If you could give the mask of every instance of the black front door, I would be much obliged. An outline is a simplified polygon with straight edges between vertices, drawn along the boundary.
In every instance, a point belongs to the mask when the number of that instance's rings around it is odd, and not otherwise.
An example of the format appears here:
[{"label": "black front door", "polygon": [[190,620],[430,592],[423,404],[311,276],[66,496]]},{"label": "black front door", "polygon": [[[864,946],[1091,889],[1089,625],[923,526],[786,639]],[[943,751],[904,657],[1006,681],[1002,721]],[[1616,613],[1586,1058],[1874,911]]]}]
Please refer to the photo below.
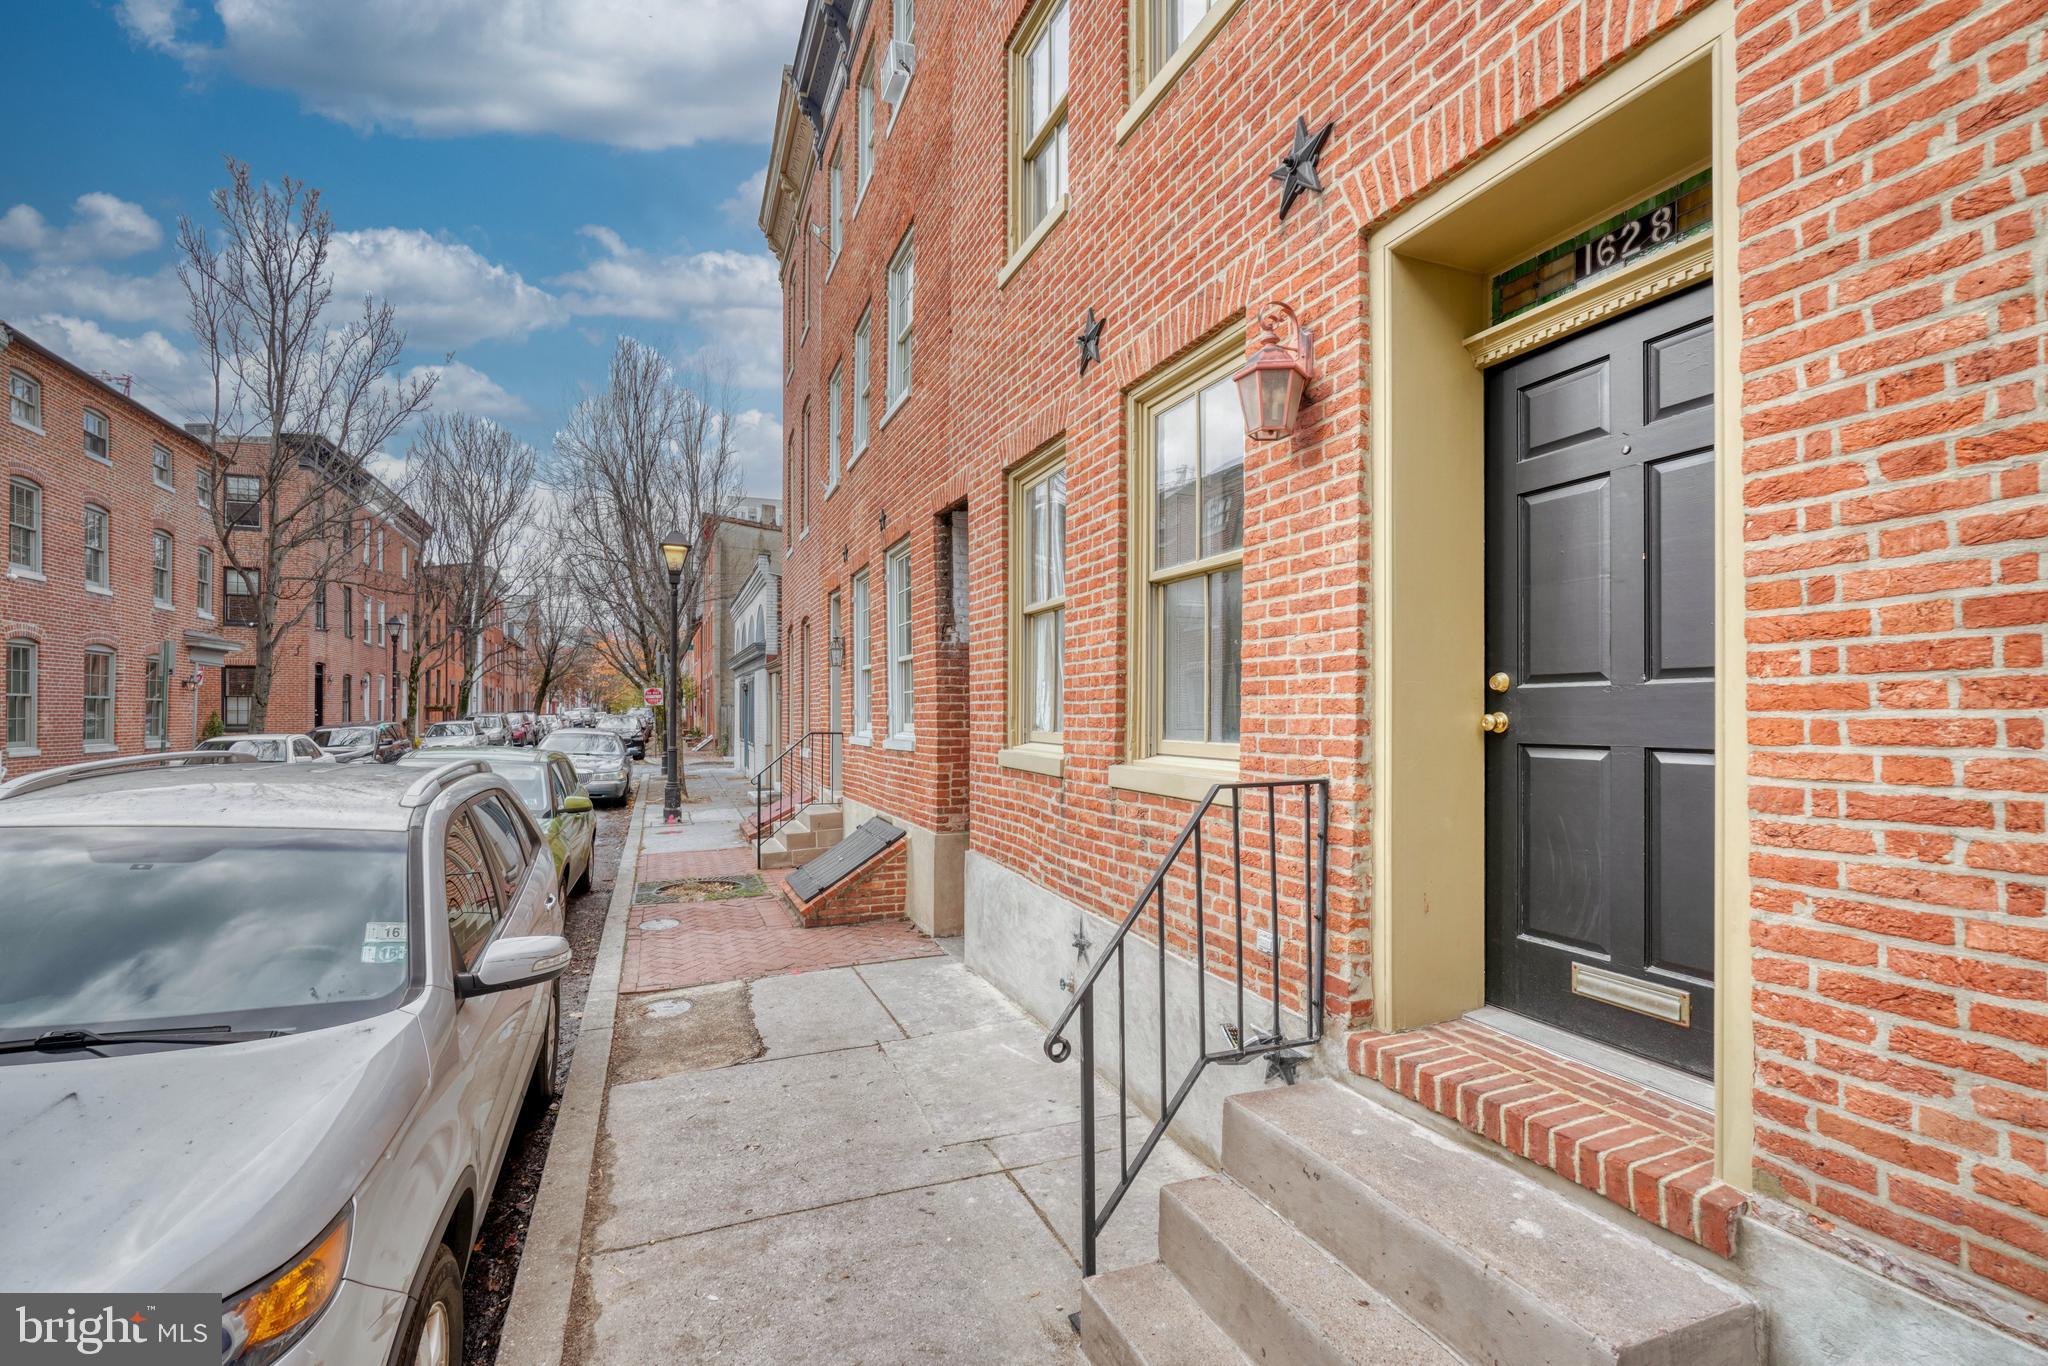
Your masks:
[{"label": "black front door", "polygon": [[324,707],[325,677],[324,664],[316,663],[313,672],[313,728],[321,728],[324,724]]},{"label": "black front door", "polygon": [[1499,366],[1487,374],[1487,680],[1474,680],[1475,711],[1505,716],[1505,728],[1487,735],[1488,997],[1493,1004],[1705,1076],[1712,1074],[1714,929],[1714,427],[1711,292],[1703,285]]}]

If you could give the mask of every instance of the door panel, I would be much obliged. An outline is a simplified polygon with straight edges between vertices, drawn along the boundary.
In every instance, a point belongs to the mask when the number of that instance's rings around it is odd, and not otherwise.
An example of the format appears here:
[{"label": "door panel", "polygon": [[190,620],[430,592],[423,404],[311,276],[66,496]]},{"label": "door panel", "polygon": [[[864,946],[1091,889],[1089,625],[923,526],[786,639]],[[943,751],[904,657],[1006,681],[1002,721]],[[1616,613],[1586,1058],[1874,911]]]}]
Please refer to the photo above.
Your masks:
[{"label": "door panel", "polygon": [[1700,287],[1497,367],[1487,375],[1487,668],[1510,674],[1509,691],[1495,695],[1474,679],[1476,711],[1505,711],[1509,729],[1487,736],[1488,1000],[1510,1009],[1706,1076],[1712,1064],[1714,782],[1713,727],[1715,477],[1711,292]]}]

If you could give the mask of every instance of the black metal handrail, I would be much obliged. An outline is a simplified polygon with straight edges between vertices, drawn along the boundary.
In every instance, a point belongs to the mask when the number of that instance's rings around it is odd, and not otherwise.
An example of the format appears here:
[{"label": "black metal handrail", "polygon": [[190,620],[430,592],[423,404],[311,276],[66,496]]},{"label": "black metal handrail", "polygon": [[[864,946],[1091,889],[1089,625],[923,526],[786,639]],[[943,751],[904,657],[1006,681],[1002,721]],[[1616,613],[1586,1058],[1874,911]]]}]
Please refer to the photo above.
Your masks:
[{"label": "black metal handrail", "polygon": [[839,731],[806,732],[753,776],[756,802],[753,839],[758,868],[766,840],[809,805],[831,794],[836,796],[842,736]]},{"label": "black metal handrail", "polygon": [[[1064,1062],[1074,1051],[1062,1034],[1078,1012],[1081,1056],[1082,1256],[1084,1276],[1096,1274],[1096,1240],[1205,1069],[1209,1064],[1232,1065],[1318,1043],[1322,1036],[1328,876],[1329,782],[1321,778],[1222,783],[1213,786],[1188,820],[1043,1041],[1044,1052],[1055,1063]],[[1150,909],[1154,914],[1158,953],[1159,1116],[1132,1159],[1129,1138],[1129,1070],[1125,964],[1128,940]],[[1167,1088],[1167,883],[1183,853],[1192,850],[1196,1013],[1202,1031],[1194,1061],[1170,1097]],[[1234,960],[1237,1023],[1221,1026],[1229,1047],[1210,1051],[1207,994],[1210,956],[1206,875],[1202,828],[1220,793],[1231,792],[1229,870],[1235,943],[1222,951]],[[1264,793],[1266,856],[1259,866],[1270,893],[1271,1030],[1246,1034],[1244,815],[1249,794]],[[1119,1182],[1099,1210],[1096,1199],[1094,991],[1113,957],[1116,962],[1119,1089]],[[1301,791],[1301,939],[1306,1027],[1301,1037],[1288,1037],[1283,1018],[1282,989],[1284,941],[1282,936],[1281,791]],[[1283,1069],[1291,1082],[1293,1061]]]}]

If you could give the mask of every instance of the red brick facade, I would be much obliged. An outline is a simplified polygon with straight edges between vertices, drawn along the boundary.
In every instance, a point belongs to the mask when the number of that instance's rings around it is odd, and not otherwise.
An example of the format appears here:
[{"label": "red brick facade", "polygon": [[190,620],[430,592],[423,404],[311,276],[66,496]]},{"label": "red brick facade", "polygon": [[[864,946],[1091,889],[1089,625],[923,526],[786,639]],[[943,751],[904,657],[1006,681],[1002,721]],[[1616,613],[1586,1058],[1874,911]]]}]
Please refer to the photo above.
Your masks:
[{"label": "red brick facade", "polygon": [[[0,331],[0,375],[26,378],[41,422],[23,421],[12,403],[0,423],[0,468],[8,479],[11,520],[17,485],[33,491],[39,526],[23,549],[32,564],[11,564],[0,584],[0,633],[15,660],[16,681],[28,683],[27,705],[4,755],[9,774],[157,748],[188,748],[195,743],[220,687],[221,561],[211,513],[199,503],[206,450],[180,428],[12,329]],[[170,594],[161,602],[155,593],[155,537],[169,536]],[[171,662],[167,684],[156,690],[164,729],[151,735],[151,685],[166,646]],[[87,453],[85,423],[88,410],[106,420],[106,456]],[[93,551],[94,569],[88,582],[87,519],[104,515],[104,546]],[[91,702],[93,739],[88,740],[87,658],[91,657],[100,701]],[[212,559],[202,591],[202,555]]]},{"label": "red brick facade", "polygon": [[[1372,363],[1371,317],[1367,252],[1387,221],[1682,23],[1725,19],[1724,139],[1712,169],[1736,215],[1714,231],[1735,246],[1739,384],[1717,400],[1739,409],[1742,539],[1740,630],[1747,643],[1746,706],[1750,827],[1719,838],[1747,842],[1753,1003],[1737,1002],[1755,1167],[1729,1178],[1913,1251],[1983,1288],[2048,1299],[2048,957],[2043,550],[2048,547],[2042,242],[2048,214],[2048,20],[2037,3],[1841,4],[1764,0],[1300,7],[1243,0],[1147,113],[1133,107],[1126,4],[1070,0],[1069,207],[1028,256],[1013,260],[1005,213],[1009,39],[1033,7],[1018,0],[996,8],[919,6],[916,72],[898,109],[878,108],[874,182],[854,192],[855,78],[890,37],[889,5],[858,6],[847,85],[819,138],[786,97],[764,220],[784,262],[790,337],[783,657],[792,731],[825,725],[827,601],[866,571],[874,629],[849,641],[836,727],[853,732],[854,662],[866,650],[874,678],[875,739],[846,747],[848,797],[932,832],[966,831],[970,851],[1103,916],[1123,913],[1191,807],[1110,781],[1132,755],[1129,472],[1133,391],[1274,297],[1316,322],[1319,396],[1289,440],[1249,446],[1244,477],[1241,773],[1331,778],[1333,823],[1327,1005],[1337,1028],[1373,1019]],[[1058,774],[1011,767],[1009,471],[1057,441],[1067,469],[1064,737]],[[886,744],[885,555],[908,544],[916,726],[908,744]],[[915,362],[909,395],[892,410],[885,383],[889,267],[909,233],[915,245]],[[1271,172],[1297,113],[1336,125],[1319,167],[1325,186],[1278,222]],[[968,515],[968,619],[952,613],[950,514]],[[1089,308],[1104,320],[1100,362],[1079,373],[1075,337]],[[840,479],[830,483],[828,383],[840,374]],[[829,261],[833,165],[846,175],[840,256]],[[866,449],[852,459],[852,395],[871,395]],[[871,317],[868,375],[853,374],[855,328]]]},{"label": "red brick facade", "polygon": [[907,849],[899,839],[847,877],[806,901],[790,890],[786,882],[778,883],[781,894],[805,926],[847,925],[879,920],[901,919],[905,912],[907,881]]}]

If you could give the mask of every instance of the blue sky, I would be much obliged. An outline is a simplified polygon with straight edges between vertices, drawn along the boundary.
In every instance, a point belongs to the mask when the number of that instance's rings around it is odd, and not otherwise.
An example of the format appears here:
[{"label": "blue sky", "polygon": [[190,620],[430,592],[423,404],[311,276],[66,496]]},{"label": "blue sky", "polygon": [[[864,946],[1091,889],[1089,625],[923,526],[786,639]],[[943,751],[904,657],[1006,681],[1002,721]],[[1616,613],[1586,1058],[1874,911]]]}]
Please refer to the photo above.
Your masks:
[{"label": "blue sky", "polygon": [[443,366],[437,408],[482,412],[547,451],[563,416],[601,375],[615,336],[627,332],[689,364],[729,366],[751,493],[777,491],[779,314],[773,265],[755,222],[779,68],[792,54],[802,0],[56,0],[10,14],[10,155],[0,176],[0,316],[90,369],[137,376],[136,396],[179,418],[203,416],[202,386],[172,265],[178,217],[204,218],[226,154],[245,160],[266,180],[289,174],[321,188],[336,224],[337,300],[368,290],[391,300],[410,340],[403,367]]}]

